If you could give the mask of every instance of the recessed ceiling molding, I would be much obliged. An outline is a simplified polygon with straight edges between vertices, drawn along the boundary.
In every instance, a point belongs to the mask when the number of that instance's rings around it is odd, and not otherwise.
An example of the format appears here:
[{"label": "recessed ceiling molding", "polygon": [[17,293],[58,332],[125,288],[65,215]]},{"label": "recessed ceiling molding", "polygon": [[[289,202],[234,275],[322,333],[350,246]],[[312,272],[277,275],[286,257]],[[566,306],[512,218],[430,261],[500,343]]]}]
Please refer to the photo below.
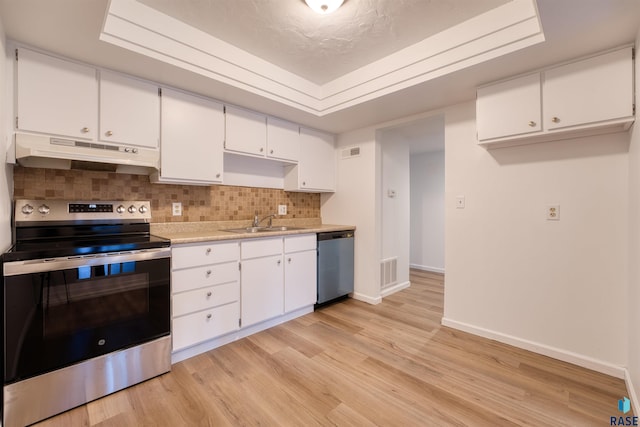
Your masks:
[{"label": "recessed ceiling molding", "polygon": [[134,0],[110,0],[100,39],[119,46],[318,116],[323,116],[409,87],[544,41],[544,36],[534,0],[514,0],[356,70],[323,85],[318,85],[167,15]]}]

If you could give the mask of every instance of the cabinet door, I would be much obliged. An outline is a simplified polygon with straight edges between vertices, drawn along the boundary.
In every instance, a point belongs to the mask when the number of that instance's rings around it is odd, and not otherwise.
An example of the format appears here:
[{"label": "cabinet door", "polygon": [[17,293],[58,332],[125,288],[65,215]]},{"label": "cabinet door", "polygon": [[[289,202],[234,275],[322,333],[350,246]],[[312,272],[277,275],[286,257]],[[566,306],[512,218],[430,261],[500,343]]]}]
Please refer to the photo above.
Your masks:
[{"label": "cabinet door", "polygon": [[100,130],[99,139],[105,142],[142,146],[152,148],[158,148],[160,125],[160,104],[157,86],[108,71],[101,71],[100,80]]},{"label": "cabinet door", "polygon": [[333,136],[310,129],[300,128],[300,153],[298,167],[298,187],[300,190],[313,191],[335,191],[335,162],[336,162]]},{"label": "cabinet door", "polygon": [[631,47],[550,69],[544,73],[543,109],[546,130],[557,129],[590,123],[595,123],[633,116],[633,64]]},{"label": "cabinet door", "polygon": [[297,124],[269,117],[267,119],[267,156],[273,158],[292,161],[297,161],[299,154],[300,137],[299,128]]},{"label": "cabinet door", "polygon": [[476,106],[477,114],[477,123],[478,141],[537,132],[542,131],[541,114],[541,95],[540,74],[536,73],[478,89]]},{"label": "cabinet door", "polygon": [[265,156],[266,152],[266,116],[250,111],[228,106],[226,106],[226,120],[225,149],[231,151],[254,155]]},{"label": "cabinet door", "polygon": [[224,115],[222,104],[169,89],[164,89],[162,96],[161,133],[161,167],[160,174],[161,180],[166,181],[206,183],[222,183],[223,169]]},{"label": "cabinet door", "polygon": [[242,326],[246,327],[283,314],[284,306],[284,298],[283,275],[282,255],[272,256],[242,261],[241,272],[241,298]]},{"label": "cabinet door", "polygon": [[95,69],[24,49],[20,49],[17,64],[17,129],[83,139],[95,139],[97,133],[98,103],[98,85]]},{"label": "cabinet door", "polygon": [[290,254],[285,254],[285,275],[284,282],[285,290],[284,311],[289,312],[315,303],[317,295],[317,279],[316,275],[317,253],[315,250],[307,251]]}]

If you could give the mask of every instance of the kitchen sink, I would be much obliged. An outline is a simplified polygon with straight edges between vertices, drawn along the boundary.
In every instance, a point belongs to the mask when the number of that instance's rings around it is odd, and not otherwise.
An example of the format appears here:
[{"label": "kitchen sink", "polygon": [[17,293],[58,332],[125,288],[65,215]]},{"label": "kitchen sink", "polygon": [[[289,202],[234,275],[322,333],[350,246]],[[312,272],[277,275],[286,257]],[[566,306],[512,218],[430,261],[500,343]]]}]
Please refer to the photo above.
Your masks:
[{"label": "kitchen sink", "polygon": [[236,233],[258,233],[286,231],[299,230],[305,229],[301,227],[279,226],[274,226],[272,227],[248,227],[240,228],[222,229],[221,231],[231,232]]}]

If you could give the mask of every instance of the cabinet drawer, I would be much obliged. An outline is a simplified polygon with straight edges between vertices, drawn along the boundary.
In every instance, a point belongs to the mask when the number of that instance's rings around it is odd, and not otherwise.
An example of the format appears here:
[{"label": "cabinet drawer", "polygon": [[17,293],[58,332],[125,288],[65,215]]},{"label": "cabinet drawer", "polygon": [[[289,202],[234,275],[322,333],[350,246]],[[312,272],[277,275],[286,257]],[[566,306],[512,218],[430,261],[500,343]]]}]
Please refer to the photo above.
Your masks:
[{"label": "cabinet drawer", "polygon": [[172,292],[177,293],[229,282],[235,282],[239,280],[239,269],[237,261],[223,264],[202,266],[172,272]]},{"label": "cabinet drawer", "polygon": [[238,282],[233,282],[220,285],[207,287],[178,294],[172,297],[173,315],[175,317],[217,306],[238,301],[239,297],[240,289]]},{"label": "cabinet drawer", "polygon": [[173,319],[172,324],[173,352],[225,334],[238,330],[239,316],[239,303],[235,302],[229,304],[180,317]]},{"label": "cabinet drawer", "polygon": [[254,258],[282,254],[283,245],[282,244],[282,236],[277,238],[260,239],[245,241],[241,242],[241,249],[242,259]]},{"label": "cabinet drawer", "polygon": [[172,250],[172,268],[177,269],[233,261],[239,259],[239,242],[235,241],[226,243],[213,243],[174,247]]},{"label": "cabinet drawer", "polygon": [[284,249],[285,253],[296,252],[307,250],[312,250],[316,249],[316,234],[310,234],[306,235],[288,236],[284,238]]}]

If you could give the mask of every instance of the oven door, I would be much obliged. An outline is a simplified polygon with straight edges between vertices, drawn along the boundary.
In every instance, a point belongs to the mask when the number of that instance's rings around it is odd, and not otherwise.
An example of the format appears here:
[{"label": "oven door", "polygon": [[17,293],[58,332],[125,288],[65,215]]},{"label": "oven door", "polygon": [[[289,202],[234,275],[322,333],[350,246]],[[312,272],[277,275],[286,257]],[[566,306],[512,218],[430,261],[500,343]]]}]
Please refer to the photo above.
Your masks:
[{"label": "oven door", "polygon": [[170,334],[170,247],[120,253],[10,262],[4,263],[4,292],[5,384],[12,383],[98,356],[152,340]]}]

